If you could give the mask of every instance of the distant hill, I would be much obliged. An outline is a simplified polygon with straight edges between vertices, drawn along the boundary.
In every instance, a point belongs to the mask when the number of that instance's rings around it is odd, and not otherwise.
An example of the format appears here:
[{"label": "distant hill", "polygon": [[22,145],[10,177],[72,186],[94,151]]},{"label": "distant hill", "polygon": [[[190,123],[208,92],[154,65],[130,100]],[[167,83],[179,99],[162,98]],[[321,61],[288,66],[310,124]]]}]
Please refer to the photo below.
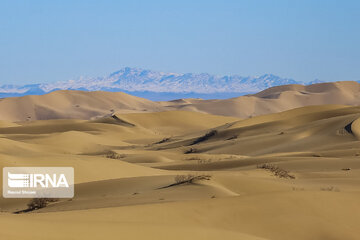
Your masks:
[{"label": "distant hill", "polygon": [[270,87],[289,84],[302,84],[302,82],[298,82],[292,79],[284,78],[270,74],[254,77],[243,77],[238,75],[224,76],[216,76],[205,73],[199,74],[188,73],[184,74],[159,72],[134,68],[126,67],[107,76],[94,78],[80,78],[76,80],[70,80],[61,82],[25,85],[24,86],[10,85],[6,85],[0,86],[0,97],[7,97],[31,95],[40,95],[57,90],[71,90],[125,92],[135,96],[144,97],[153,100],[169,100],[179,98],[193,98],[200,97],[205,99],[234,97],[252,93],[255,93]]}]

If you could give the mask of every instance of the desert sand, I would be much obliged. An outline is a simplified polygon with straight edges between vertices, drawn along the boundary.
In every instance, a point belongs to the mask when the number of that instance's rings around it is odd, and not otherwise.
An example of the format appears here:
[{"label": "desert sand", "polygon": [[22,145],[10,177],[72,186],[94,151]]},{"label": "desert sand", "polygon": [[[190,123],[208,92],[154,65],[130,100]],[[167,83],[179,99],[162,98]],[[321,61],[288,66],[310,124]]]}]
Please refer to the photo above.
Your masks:
[{"label": "desert sand", "polygon": [[11,122],[57,119],[80,119],[87,120],[111,116],[114,112],[119,113],[136,113],[153,112],[172,111],[176,110],[183,111],[190,111],[242,118],[247,118],[267,114],[280,112],[296,108],[312,105],[337,104],[355,106],[360,105],[360,83],[349,81],[343,81],[341,82],[322,83],[305,86],[301,85],[287,85],[270,88],[256,94],[241,96],[236,98],[207,100],[197,99],[180,99],[162,102],[156,102],[124,93],[120,92],[108,92],[100,91],[88,92],[72,90],[62,90],[39,96],[35,96],[31,95],[22,97],[13,97],[0,99],[0,120]]},{"label": "desert sand", "polygon": [[320,239],[357,240],[360,235],[360,129],[359,84],[352,82],[339,82],[307,86],[295,85],[275,87],[254,95],[224,100],[185,99],[166,102],[154,102],[120,93],[65,91],[54,92],[46,95],[4,99],[0,100],[0,167],[23,166],[69,166],[75,168],[75,197],[71,199],[60,199],[44,208],[25,213],[13,214],[27,208],[28,199],[0,199],[0,239],[180,239],[309,240]]}]

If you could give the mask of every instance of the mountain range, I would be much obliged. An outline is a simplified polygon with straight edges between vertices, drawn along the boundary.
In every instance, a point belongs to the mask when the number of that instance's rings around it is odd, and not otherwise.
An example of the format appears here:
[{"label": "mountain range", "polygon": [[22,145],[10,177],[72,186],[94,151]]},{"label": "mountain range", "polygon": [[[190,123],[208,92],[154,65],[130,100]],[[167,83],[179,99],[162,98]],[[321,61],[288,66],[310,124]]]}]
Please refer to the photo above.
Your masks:
[{"label": "mountain range", "polygon": [[30,95],[40,95],[59,90],[107,91],[114,92],[120,91],[153,100],[167,100],[179,98],[202,98],[206,99],[215,98],[228,98],[248,94],[255,93],[270,87],[292,84],[301,84],[306,85],[321,82],[317,80],[307,83],[301,82],[288,78],[283,78],[275,75],[269,74],[251,77],[243,77],[238,75],[222,76],[218,76],[205,73],[198,74],[190,73],[181,74],[177,73],[167,73],[136,68],[126,67],[118,71],[114,72],[107,76],[94,78],[82,77],[76,80],[70,80],[51,83],[44,83],[25,85],[4,85],[0,86],[0,97],[10,97]]}]

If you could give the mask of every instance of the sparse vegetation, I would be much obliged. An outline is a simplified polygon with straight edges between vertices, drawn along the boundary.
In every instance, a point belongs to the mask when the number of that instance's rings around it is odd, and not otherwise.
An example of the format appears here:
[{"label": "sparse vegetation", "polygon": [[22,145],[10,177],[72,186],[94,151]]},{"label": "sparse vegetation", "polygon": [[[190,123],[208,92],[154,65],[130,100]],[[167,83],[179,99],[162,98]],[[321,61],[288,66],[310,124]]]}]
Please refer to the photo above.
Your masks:
[{"label": "sparse vegetation", "polygon": [[280,178],[286,178],[295,179],[295,176],[291,175],[288,171],[281,168],[273,164],[265,163],[264,164],[258,165],[257,168],[264,169],[271,171],[276,176]]},{"label": "sparse vegetation", "polygon": [[328,186],[330,187],[323,187],[319,189],[322,191],[331,191],[337,192],[341,191],[337,188],[333,186]]},{"label": "sparse vegetation", "polygon": [[15,212],[13,212],[17,214],[22,213],[24,213],[34,211],[39,209],[44,208],[50,203],[59,201],[59,199],[55,198],[34,198],[30,200],[30,201],[27,205],[27,209]]},{"label": "sparse vegetation", "polygon": [[31,211],[46,207],[49,203],[53,202],[57,202],[59,200],[56,198],[33,198],[27,205],[29,210],[30,209]]},{"label": "sparse vegetation", "polygon": [[212,137],[218,134],[218,131],[217,130],[213,130],[200,137],[195,140],[194,141],[194,142],[189,145],[194,145],[207,140]]},{"label": "sparse vegetation", "polygon": [[183,153],[187,154],[196,153],[198,152],[197,149],[193,148],[191,148],[187,150]]},{"label": "sparse vegetation", "polygon": [[188,158],[185,160],[189,160],[193,161],[196,160],[198,164],[200,164],[211,163],[212,161],[212,159],[203,159],[197,156],[195,156],[193,157]]},{"label": "sparse vegetation", "polygon": [[176,184],[193,183],[196,181],[203,180],[210,180],[211,176],[209,175],[195,175],[190,174],[186,175],[178,175],[174,177]]},{"label": "sparse vegetation", "polygon": [[210,159],[200,159],[196,162],[198,162],[198,164],[203,164],[210,163],[213,161]]},{"label": "sparse vegetation", "polygon": [[211,175],[207,175],[203,174],[199,175],[187,174],[189,175],[179,175],[175,176],[174,181],[175,179],[175,183],[169,185],[164,187],[159,188],[161,189],[166,188],[179,185],[186,184],[193,184],[198,181],[205,180],[209,180],[211,179]]},{"label": "sparse vegetation", "polygon": [[108,151],[110,152],[107,152],[105,156],[108,158],[114,159],[118,159],[125,158],[126,156],[126,154],[119,154],[113,151]]}]

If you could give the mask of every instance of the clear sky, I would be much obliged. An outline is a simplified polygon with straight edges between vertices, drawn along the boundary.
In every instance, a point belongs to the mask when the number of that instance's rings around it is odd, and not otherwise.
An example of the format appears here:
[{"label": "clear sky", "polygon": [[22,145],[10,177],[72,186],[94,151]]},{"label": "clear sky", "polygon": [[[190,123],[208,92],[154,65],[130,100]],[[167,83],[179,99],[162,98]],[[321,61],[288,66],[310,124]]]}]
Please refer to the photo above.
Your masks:
[{"label": "clear sky", "polygon": [[81,76],[102,76],[126,66],[181,73],[190,72],[198,73],[205,72],[222,75],[228,74],[253,75],[271,73],[301,81],[310,81],[317,78],[324,81],[347,80],[360,80],[360,1],[354,0],[286,0],[232,0],[207,1],[195,0],[163,1],[157,0],[137,1],[83,0],[36,0],[28,1],[0,0],[0,84],[23,84],[55,81],[72,79]]}]

